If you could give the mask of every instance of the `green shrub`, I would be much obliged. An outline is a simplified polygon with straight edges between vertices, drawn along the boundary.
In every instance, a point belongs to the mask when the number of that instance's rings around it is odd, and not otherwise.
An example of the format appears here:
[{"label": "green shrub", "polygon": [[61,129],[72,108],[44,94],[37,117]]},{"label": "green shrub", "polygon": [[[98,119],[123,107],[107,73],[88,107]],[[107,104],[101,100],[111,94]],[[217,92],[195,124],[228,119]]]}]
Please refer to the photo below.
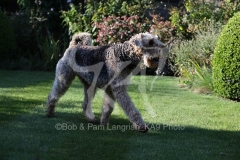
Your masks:
[{"label": "green shrub", "polygon": [[214,51],[213,66],[213,83],[214,91],[216,94],[226,98],[240,100],[240,20],[239,22],[240,16],[240,12],[238,12],[232,17],[224,28],[218,40],[217,45]]},{"label": "green shrub", "polygon": [[150,33],[154,33],[154,34],[158,35],[159,38],[162,42],[167,43],[171,40],[171,38],[175,37],[176,36],[175,32],[176,34],[176,28],[172,26],[171,22],[167,20],[164,20],[164,18],[157,14],[152,14],[151,17],[152,17],[151,24]]},{"label": "green shrub", "polygon": [[218,22],[225,23],[229,20],[228,19],[232,17],[234,13],[240,11],[240,0],[222,0],[220,3],[219,0],[204,1],[194,0],[184,0],[183,5],[182,7],[174,7],[170,9],[170,19],[173,26],[176,27],[178,36],[189,39],[193,38],[196,32],[197,31],[202,28],[206,28],[205,23],[206,22],[210,20],[213,20]]},{"label": "green shrub", "polygon": [[14,50],[16,46],[14,34],[13,29],[9,20],[7,16],[0,10],[0,43],[0,61],[5,60],[10,58],[11,54]]},{"label": "green shrub", "polygon": [[96,40],[96,43],[102,45],[111,44],[120,42],[121,43],[128,40],[132,37],[132,35],[136,34],[140,32],[145,32],[149,30],[150,26],[150,21],[146,19],[145,21],[140,18],[139,16],[135,15],[128,17],[127,16],[117,17],[113,15],[113,16],[104,17],[102,21],[98,23],[97,22],[93,25],[95,25],[98,32]]},{"label": "green shrub", "polygon": [[69,28],[69,34],[71,37],[74,33],[79,32],[83,32],[83,31],[92,33],[93,37],[94,35],[94,40],[96,37],[98,32],[97,25],[103,21],[104,17],[106,18],[110,16],[122,17],[123,16],[131,17],[135,15],[139,15],[139,20],[141,23],[141,19],[145,20],[145,14],[147,9],[150,8],[154,8],[154,6],[152,2],[152,0],[141,0],[143,1],[137,0],[117,0],[119,1],[113,0],[106,1],[100,0],[99,1],[93,0],[89,0],[85,5],[81,3],[78,5],[71,4],[70,6],[70,10],[65,11],[61,11],[61,17],[63,20],[63,24]]},{"label": "green shrub", "polygon": [[150,15],[152,19],[146,17],[142,18],[137,15],[129,16],[124,16],[118,17],[114,15],[106,17],[103,18],[102,21],[93,23],[92,25],[98,30],[96,38],[96,44],[104,45],[109,44],[127,41],[132,37],[132,35],[142,32],[149,32],[158,35],[159,38],[162,42],[167,43],[170,39],[170,38],[174,36],[175,28],[170,25],[172,24],[168,21],[164,21],[163,17],[161,17],[158,15],[151,14],[153,15]]},{"label": "green shrub", "polygon": [[205,88],[209,93],[212,89],[212,58],[215,46],[217,42],[222,26],[220,23],[210,22],[206,30],[199,30],[196,34],[194,39],[190,40],[180,40],[176,42],[170,50],[173,55],[175,55],[173,59],[175,64],[175,71],[179,73],[182,82],[190,88],[196,89],[197,88]]},{"label": "green shrub", "polygon": [[[66,44],[69,42],[69,37],[66,30],[67,28],[61,25],[62,21],[60,17],[60,10],[68,10],[70,1],[64,0],[51,0],[53,1],[45,0],[35,0],[31,1],[27,0],[17,0],[18,4],[20,8],[19,12],[11,16],[11,18],[14,28],[18,48],[17,53],[20,57],[14,61],[15,67],[13,68],[20,69],[26,69],[20,66],[26,66],[24,62],[28,62],[28,69],[41,70],[48,70],[51,68],[55,68],[56,62],[53,58],[50,63],[50,61],[46,59],[46,55],[51,53],[46,53],[45,49],[49,49],[51,47],[56,47],[55,43],[49,42],[49,38],[55,42],[58,42],[57,47],[59,48],[60,52],[64,52],[66,48]],[[81,0],[74,0],[74,3],[76,4]],[[49,48],[43,48],[47,46],[47,44]],[[23,61],[19,60],[23,59]]]},{"label": "green shrub", "polygon": [[55,67],[58,61],[61,57],[61,51],[59,45],[59,41],[55,41],[52,36],[42,40],[42,42],[40,46],[39,46],[44,54],[43,53],[43,58],[45,65],[43,67],[44,70],[51,70],[55,69]]}]

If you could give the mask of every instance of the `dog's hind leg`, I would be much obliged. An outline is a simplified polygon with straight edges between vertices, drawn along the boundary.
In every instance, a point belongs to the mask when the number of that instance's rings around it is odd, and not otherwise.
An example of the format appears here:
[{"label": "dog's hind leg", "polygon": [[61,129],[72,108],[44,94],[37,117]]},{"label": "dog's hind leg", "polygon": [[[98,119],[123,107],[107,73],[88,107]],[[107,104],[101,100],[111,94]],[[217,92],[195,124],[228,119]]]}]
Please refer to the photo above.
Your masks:
[{"label": "dog's hind leg", "polygon": [[110,87],[109,87],[105,90],[104,101],[102,109],[102,113],[100,121],[101,124],[105,125],[109,124],[109,118],[114,108],[115,97],[114,96]]},{"label": "dog's hind leg", "polygon": [[53,85],[52,89],[49,95],[48,94],[48,98],[46,106],[46,116],[51,117],[55,116],[54,115],[54,109],[57,102],[62,95],[67,91],[75,76],[75,75],[70,67],[60,60],[58,64],[57,63],[55,79]]},{"label": "dog's hind leg", "polygon": [[92,111],[92,101],[95,95],[96,91],[96,87],[94,87],[88,84],[82,80],[81,80],[84,86],[84,100],[82,106],[84,114],[86,117],[88,121],[88,122],[92,123],[96,123],[96,121],[94,113]]}]

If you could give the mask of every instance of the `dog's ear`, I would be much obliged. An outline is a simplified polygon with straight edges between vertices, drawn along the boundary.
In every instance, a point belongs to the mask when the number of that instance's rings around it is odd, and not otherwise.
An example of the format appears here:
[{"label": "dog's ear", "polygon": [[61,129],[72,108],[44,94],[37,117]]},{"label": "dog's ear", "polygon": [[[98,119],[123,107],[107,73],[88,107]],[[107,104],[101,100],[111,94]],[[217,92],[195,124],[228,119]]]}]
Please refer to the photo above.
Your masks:
[{"label": "dog's ear", "polygon": [[154,39],[156,37],[151,34],[147,32],[142,34],[141,33],[141,38],[143,42],[143,45],[146,46],[153,46],[155,42]]},{"label": "dog's ear", "polygon": [[158,36],[157,35],[153,35],[147,32],[143,34],[142,33],[143,44],[144,46],[148,46],[151,47],[156,46],[161,48],[165,48],[166,46],[165,44],[158,40]]},{"label": "dog's ear", "polygon": [[154,44],[154,38],[150,38],[152,39],[149,39],[147,44],[149,45],[147,46],[153,46]]}]

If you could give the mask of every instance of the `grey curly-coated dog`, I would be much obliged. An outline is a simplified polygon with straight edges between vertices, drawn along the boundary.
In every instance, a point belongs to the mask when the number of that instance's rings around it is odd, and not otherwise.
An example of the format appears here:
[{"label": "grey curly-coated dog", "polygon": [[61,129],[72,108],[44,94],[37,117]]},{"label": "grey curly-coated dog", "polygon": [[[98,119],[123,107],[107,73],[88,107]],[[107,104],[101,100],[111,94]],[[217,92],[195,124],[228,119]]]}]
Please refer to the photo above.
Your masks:
[{"label": "grey curly-coated dog", "polygon": [[104,100],[102,108],[102,114],[99,122],[104,125],[108,124],[110,115],[113,110],[115,101],[118,102],[133,125],[135,129],[141,132],[147,132],[148,129],[139,112],[135,107],[130,97],[127,92],[127,87],[131,76],[131,72],[135,69],[142,59],[146,67],[154,67],[158,66],[160,56],[166,57],[168,52],[168,51],[163,43],[157,39],[157,36],[151,34],[147,32],[148,33],[140,33],[134,36],[128,41],[121,44],[117,44],[110,46],[86,46],[86,43],[78,43],[79,35],[75,36],[70,44],[70,46],[65,52],[63,57],[59,61],[56,68],[56,77],[51,92],[48,97],[46,109],[46,115],[50,117],[54,116],[54,111],[55,105],[61,96],[66,92],[76,75],[81,81],[84,87],[84,95],[85,93],[84,101],[82,105],[83,111],[86,117],[89,122],[96,122],[92,109],[91,103],[95,94],[97,88],[103,89],[105,91]]}]

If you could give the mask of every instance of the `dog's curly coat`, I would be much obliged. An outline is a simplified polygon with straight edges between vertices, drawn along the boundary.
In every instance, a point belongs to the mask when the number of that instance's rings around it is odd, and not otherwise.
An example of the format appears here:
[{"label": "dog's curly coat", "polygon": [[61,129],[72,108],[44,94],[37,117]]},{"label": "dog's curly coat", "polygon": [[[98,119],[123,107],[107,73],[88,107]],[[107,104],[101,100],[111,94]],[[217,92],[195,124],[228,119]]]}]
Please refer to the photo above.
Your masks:
[{"label": "dog's curly coat", "polygon": [[120,44],[116,44],[112,46],[86,46],[82,43],[78,44],[77,37],[73,38],[72,42],[69,47],[65,52],[63,57],[59,61],[56,68],[56,75],[52,90],[48,97],[46,109],[46,115],[50,117],[54,116],[54,109],[55,105],[61,96],[66,92],[76,75],[80,79],[84,86],[84,95],[85,93],[84,101],[82,105],[83,111],[89,122],[96,122],[95,117],[92,111],[91,103],[96,91],[96,88],[104,89],[105,93],[104,100],[100,122],[102,124],[108,124],[110,115],[112,113],[115,101],[117,101],[124,111],[135,128],[136,129],[141,132],[147,132],[148,129],[139,112],[134,106],[127,92],[127,85],[129,81],[131,73],[138,64],[142,60],[147,67],[157,67],[161,55],[167,55],[167,50],[165,49],[164,53],[160,53],[166,46],[156,38],[158,37],[148,33],[139,33],[131,38],[130,40]]}]

